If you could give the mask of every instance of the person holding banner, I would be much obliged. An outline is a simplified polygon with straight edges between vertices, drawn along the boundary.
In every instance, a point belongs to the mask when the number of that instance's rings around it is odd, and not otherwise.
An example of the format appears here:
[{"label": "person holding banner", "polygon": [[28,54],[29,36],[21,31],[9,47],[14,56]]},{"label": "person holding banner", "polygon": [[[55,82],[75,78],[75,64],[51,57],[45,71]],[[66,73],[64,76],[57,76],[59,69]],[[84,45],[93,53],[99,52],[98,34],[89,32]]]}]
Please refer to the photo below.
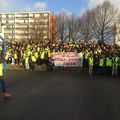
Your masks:
[{"label": "person holding banner", "polygon": [[53,57],[55,57],[54,54],[55,51],[52,51],[51,49],[49,59],[48,63],[47,70],[51,72],[54,71],[55,66],[54,63],[55,58]]}]

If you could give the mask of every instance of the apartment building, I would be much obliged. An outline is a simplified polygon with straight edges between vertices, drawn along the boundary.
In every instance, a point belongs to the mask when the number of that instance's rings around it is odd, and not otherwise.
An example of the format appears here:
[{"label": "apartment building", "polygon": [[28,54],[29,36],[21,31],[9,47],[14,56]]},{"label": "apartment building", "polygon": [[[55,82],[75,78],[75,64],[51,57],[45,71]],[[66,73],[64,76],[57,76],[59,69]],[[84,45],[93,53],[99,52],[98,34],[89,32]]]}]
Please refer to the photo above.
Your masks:
[{"label": "apartment building", "polygon": [[57,37],[57,20],[56,18],[51,12],[47,11],[42,11],[40,12],[26,12],[8,13],[0,13],[0,19],[1,23],[4,28],[4,35],[7,40],[12,41],[24,41],[29,40],[41,42],[39,41],[48,41],[55,42]]}]

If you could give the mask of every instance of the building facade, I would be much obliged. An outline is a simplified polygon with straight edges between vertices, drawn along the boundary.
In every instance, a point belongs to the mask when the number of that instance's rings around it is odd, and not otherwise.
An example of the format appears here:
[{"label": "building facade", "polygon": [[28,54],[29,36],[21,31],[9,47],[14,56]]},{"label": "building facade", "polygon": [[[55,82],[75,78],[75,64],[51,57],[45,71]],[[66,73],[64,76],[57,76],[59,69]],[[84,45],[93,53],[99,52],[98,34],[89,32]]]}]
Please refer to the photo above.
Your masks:
[{"label": "building facade", "polygon": [[26,12],[8,13],[0,13],[0,19],[1,23],[4,28],[4,35],[7,40],[12,41],[24,41],[29,40],[41,42],[42,41],[48,41],[55,42],[57,37],[57,20],[56,18],[51,12],[47,11],[43,11],[41,12]]}]

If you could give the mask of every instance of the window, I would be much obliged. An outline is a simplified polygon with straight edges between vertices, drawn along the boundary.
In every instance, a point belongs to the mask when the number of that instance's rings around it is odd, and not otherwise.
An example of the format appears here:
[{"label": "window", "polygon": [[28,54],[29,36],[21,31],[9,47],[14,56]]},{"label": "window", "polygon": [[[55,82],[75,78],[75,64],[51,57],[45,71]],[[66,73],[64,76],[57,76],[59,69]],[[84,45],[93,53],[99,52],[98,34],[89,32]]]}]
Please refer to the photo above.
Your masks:
[{"label": "window", "polygon": [[44,17],[48,17],[48,14],[44,14]]},{"label": "window", "polygon": [[29,21],[28,20],[24,20],[24,23],[28,23]]}]

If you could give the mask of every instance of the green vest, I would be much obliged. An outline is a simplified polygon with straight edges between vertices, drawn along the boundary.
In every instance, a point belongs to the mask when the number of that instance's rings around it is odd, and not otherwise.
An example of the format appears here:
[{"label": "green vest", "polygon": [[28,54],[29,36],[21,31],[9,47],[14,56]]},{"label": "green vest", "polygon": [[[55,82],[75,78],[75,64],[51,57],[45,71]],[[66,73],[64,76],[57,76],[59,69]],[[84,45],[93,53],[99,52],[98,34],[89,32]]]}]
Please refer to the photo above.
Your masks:
[{"label": "green vest", "polygon": [[112,59],[109,59],[109,66],[112,67]]},{"label": "green vest", "polygon": [[89,59],[89,65],[92,65],[93,66],[93,57],[91,58],[90,56]]},{"label": "green vest", "polygon": [[106,60],[106,65],[107,67],[111,67],[112,65],[112,59],[111,59],[107,57]]},{"label": "green vest", "polygon": [[106,65],[108,68],[109,64],[109,58],[107,56],[106,61]]},{"label": "green vest", "polygon": [[41,51],[41,59],[44,59],[45,54],[44,50],[42,53]]},{"label": "green vest", "polygon": [[105,66],[104,65],[104,59],[102,58],[100,58],[99,65],[101,67]]}]

